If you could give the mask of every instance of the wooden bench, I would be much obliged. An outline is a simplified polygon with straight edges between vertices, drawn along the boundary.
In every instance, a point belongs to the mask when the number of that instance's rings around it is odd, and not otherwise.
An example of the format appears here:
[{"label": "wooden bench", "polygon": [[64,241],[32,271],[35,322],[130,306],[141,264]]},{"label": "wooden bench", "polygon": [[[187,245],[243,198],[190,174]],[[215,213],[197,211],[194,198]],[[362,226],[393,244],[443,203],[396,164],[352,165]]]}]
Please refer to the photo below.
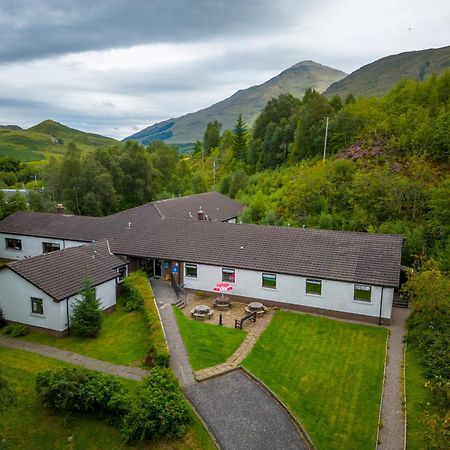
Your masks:
[{"label": "wooden bench", "polygon": [[243,325],[245,322],[250,320],[251,321],[256,322],[257,313],[255,312],[251,312],[253,313],[248,314],[240,319],[235,319],[235,328],[237,328],[242,329]]}]

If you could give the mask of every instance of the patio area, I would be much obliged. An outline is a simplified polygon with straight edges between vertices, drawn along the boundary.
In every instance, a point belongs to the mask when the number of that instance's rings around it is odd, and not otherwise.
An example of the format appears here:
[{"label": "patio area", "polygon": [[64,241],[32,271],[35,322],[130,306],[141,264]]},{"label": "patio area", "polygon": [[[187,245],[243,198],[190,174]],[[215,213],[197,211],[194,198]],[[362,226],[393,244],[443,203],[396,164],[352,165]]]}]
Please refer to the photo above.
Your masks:
[{"label": "patio area", "polygon": [[[221,299],[221,294],[215,294],[211,293],[211,295],[203,294],[201,295],[189,293],[187,295],[187,306],[181,310],[190,320],[199,320],[192,317],[192,311],[199,306],[206,305],[213,310],[213,315],[208,318],[206,317],[202,320],[206,323],[215,324],[219,323],[220,313],[222,316],[222,322],[224,327],[233,328],[235,327],[235,320],[239,320],[250,313],[246,310],[249,304],[231,301],[231,307],[218,309],[214,304],[217,298]],[[246,330],[250,330],[258,326],[265,325],[270,321],[274,313],[274,308],[267,308],[267,311],[263,314],[257,314],[256,322],[250,321],[246,321],[243,327]]]}]

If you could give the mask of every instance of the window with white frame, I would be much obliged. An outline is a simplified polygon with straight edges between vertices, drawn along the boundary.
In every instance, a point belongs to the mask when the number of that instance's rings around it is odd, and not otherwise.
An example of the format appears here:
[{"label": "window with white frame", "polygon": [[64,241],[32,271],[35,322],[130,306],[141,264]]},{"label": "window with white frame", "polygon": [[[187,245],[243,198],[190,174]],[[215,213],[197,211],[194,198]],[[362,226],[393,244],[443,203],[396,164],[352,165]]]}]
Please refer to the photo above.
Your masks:
[{"label": "window with white frame", "polygon": [[37,314],[42,315],[44,314],[43,303],[43,299],[39,298],[31,297],[31,309],[33,314]]},{"label": "window with white frame", "polygon": [[316,279],[306,279],[306,293],[308,294],[317,295],[321,295],[322,285],[322,280]]},{"label": "window with white frame", "polygon": [[126,278],[127,274],[127,266],[122,266],[117,269],[118,275],[119,273],[117,280],[118,283],[122,283],[125,278]]},{"label": "window with white frame", "polygon": [[42,243],[43,253],[49,253],[55,251],[60,250],[60,244],[56,243],[44,242]]},{"label": "window with white frame", "polygon": [[186,263],[185,266],[185,276],[188,278],[197,278],[198,271],[197,264]]},{"label": "window with white frame", "polygon": [[354,286],[354,300],[357,301],[367,302],[371,302],[371,286],[356,284]]},{"label": "window with white frame", "polygon": [[262,273],[262,287],[266,288],[275,289],[276,289],[277,281],[277,279],[276,274]]},{"label": "window with white frame", "polygon": [[225,268],[223,268],[222,271],[222,282],[226,282],[235,283],[235,269]]},{"label": "window with white frame", "polygon": [[20,239],[10,238],[5,238],[5,245],[6,249],[10,250],[21,251],[22,249],[22,242]]}]

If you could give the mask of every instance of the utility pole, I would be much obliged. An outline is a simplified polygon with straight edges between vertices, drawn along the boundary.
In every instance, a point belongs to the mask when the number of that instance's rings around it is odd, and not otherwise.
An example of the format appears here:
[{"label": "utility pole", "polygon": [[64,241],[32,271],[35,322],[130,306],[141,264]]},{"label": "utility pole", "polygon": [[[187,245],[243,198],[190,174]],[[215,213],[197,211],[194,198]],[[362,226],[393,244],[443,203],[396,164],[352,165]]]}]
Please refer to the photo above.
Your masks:
[{"label": "utility pole", "polygon": [[215,187],[216,181],[216,161],[214,158],[213,163],[213,184]]},{"label": "utility pole", "polygon": [[323,157],[323,161],[325,161],[326,157],[327,142],[328,132],[329,118],[327,115],[326,120],[325,137],[324,142]]},{"label": "utility pole", "polygon": [[202,144],[202,172],[204,177],[205,173],[205,169],[204,154],[204,148]]}]

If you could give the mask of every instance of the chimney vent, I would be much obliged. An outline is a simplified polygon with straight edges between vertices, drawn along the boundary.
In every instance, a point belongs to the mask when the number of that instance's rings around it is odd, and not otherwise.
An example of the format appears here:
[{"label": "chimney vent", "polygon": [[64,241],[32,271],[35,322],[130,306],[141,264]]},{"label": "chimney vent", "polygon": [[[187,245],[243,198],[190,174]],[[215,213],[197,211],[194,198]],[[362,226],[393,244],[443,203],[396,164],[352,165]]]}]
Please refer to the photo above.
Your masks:
[{"label": "chimney vent", "polygon": [[56,207],[56,213],[60,214],[64,214],[65,212],[65,208],[63,204],[62,203],[58,203]]},{"label": "chimney vent", "polygon": [[205,215],[203,211],[202,210],[201,205],[200,208],[198,212],[197,213],[197,219],[201,221],[205,220]]}]

